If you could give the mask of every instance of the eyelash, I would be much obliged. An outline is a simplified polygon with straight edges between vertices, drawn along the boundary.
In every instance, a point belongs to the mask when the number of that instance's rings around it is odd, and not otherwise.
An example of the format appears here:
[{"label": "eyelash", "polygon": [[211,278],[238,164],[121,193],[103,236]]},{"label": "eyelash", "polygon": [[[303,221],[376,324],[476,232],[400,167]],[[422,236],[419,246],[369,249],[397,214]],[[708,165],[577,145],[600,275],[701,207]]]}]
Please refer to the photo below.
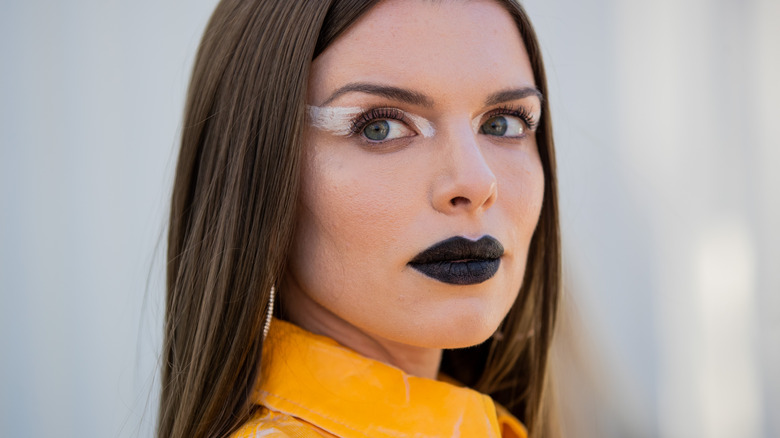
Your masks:
[{"label": "eyelash", "polygon": [[367,125],[374,121],[387,119],[400,121],[411,127],[414,126],[407,118],[402,110],[395,108],[374,108],[360,114],[355,118],[351,122],[350,130],[352,134],[359,135]]},{"label": "eyelash", "polygon": [[[350,122],[350,132],[354,135],[360,135],[365,127],[369,124],[377,120],[394,120],[401,121],[409,127],[414,129],[414,125],[406,116],[405,112],[399,109],[390,107],[384,107],[370,109],[361,113]],[[525,107],[521,106],[511,106],[507,105],[496,108],[484,114],[480,122],[480,126],[485,121],[493,117],[500,115],[507,115],[519,118],[526,126],[529,131],[534,131],[537,127],[538,121],[531,111]]]},{"label": "eyelash", "polygon": [[480,124],[489,119],[498,115],[508,115],[517,117],[525,124],[529,131],[534,131],[537,127],[538,121],[531,111],[524,107],[520,106],[503,106],[490,111],[482,116],[482,120]]}]

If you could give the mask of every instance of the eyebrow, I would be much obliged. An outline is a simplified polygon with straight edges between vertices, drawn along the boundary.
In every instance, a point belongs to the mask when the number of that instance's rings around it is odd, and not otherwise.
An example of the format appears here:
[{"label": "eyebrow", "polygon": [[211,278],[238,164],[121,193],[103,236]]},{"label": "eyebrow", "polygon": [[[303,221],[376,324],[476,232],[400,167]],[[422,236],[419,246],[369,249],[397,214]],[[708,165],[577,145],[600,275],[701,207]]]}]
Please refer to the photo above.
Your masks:
[{"label": "eyebrow", "polygon": [[[326,106],[338,97],[351,92],[357,92],[376,95],[422,107],[429,108],[434,106],[433,99],[422,93],[398,87],[359,82],[347,84],[336,90],[321,106]],[[525,87],[513,89],[504,90],[491,94],[486,100],[486,105],[490,106],[509,101],[522,99],[531,96],[535,96],[541,101],[543,101],[543,94],[535,87]]]},{"label": "eyebrow", "polygon": [[397,87],[366,83],[350,83],[336,90],[321,106],[326,106],[341,95],[351,92],[358,92],[376,95],[422,107],[429,108],[433,107],[433,100],[429,97],[422,93]]},{"label": "eyebrow", "polygon": [[489,106],[514,100],[519,100],[531,96],[536,96],[540,101],[543,101],[543,94],[535,87],[525,87],[521,88],[504,90],[491,94],[486,100],[486,105]]}]

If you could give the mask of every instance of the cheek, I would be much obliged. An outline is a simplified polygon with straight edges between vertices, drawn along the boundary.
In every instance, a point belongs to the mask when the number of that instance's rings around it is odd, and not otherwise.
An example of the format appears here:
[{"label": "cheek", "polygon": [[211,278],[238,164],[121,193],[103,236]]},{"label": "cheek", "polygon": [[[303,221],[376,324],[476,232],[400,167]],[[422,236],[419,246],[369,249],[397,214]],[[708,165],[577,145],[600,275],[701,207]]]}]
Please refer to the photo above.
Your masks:
[{"label": "cheek", "polygon": [[502,299],[502,320],[515,301],[524,279],[529,248],[539,220],[544,197],[545,184],[543,167],[535,146],[525,151],[514,151],[505,155],[496,161],[495,171],[499,180],[499,205],[503,212],[502,216],[507,222],[507,242],[511,242],[512,252],[508,254],[506,292]]},{"label": "cheek", "polygon": [[538,222],[544,198],[545,184],[544,170],[539,155],[535,152],[529,156],[529,158],[519,170],[522,176],[520,186],[514,189],[523,194],[523,200],[521,207],[524,211],[523,216],[528,221],[528,225],[534,230]]},{"label": "cheek", "polygon": [[398,225],[390,213],[389,205],[398,205],[394,198],[398,195],[378,176],[362,171],[359,167],[331,161],[324,163],[315,160],[304,183],[303,206],[305,212],[306,226],[318,235],[316,239],[326,242],[336,250],[341,250],[345,254],[359,252],[359,248],[347,248],[358,240],[366,248],[389,243],[397,230]]},{"label": "cheek", "polygon": [[324,144],[311,147],[305,159],[296,250],[296,254],[303,255],[309,265],[302,267],[310,272],[313,280],[339,276],[340,281],[358,282],[367,280],[364,276],[344,275],[348,271],[379,275],[378,265],[393,266],[398,255],[398,236],[404,235],[414,215],[422,209],[414,201],[413,184],[404,184],[392,167],[380,164],[381,158],[356,151],[344,151],[344,145],[331,146]]},{"label": "cheek", "polygon": [[544,170],[536,146],[517,151],[513,151],[496,160],[496,170],[499,180],[499,199],[503,199],[508,218],[516,225],[510,228],[516,233],[514,237],[521,245],[528,245],[539,220],[544,196],[545,187]]}]

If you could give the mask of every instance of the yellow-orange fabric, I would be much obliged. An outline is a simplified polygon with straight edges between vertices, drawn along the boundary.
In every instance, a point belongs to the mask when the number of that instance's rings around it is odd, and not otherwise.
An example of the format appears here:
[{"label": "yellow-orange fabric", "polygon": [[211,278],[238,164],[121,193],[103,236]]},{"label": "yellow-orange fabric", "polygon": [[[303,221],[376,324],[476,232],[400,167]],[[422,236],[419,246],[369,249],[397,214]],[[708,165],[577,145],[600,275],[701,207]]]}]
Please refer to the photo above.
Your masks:
[{"label": "yellow-orange fabric", "polygon": [[501,407],[497,407],[489,396],[445,382],[411,376],[392,366],[364,357],[329,338],[313,334],[287,322],[274,319],[264,347],[261,380],[253,396],[259,408],[253,418],[233,434],[231,438],[286,437],[396,438],[401,437],[479,437],[528,438],[522,424]]}]

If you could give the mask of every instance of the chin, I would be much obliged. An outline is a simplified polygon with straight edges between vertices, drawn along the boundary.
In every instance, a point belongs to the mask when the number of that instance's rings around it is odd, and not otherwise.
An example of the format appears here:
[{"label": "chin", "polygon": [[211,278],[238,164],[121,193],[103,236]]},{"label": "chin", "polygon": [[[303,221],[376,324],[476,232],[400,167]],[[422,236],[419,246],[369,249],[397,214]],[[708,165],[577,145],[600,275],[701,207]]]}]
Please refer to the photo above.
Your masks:
[{"label": "chin", "polygon": [[430,348],[451,349],[466,348],[481,344],[494,335],[499,326],[509,312],[516,299],[520,289],[520,279],[504,277],[507,271],[505,270],[491,280],[482,284],[460,288],[454,293],[450,287],[430,301],[422,300],[417,303],[415,318],[420,322],[413,322],[414,330],[412,336],[425,345],[418,345]]},{"label": "chin", "polygon": [[504,316],[489,316],[472,313],[458,316],[455,311],[446,317],[441,319],[428,320],[416,327],[412,335],[413,341],[408,343],[427,348],[452,349],[471,347],[482,343],[494,334]]},{"label": "chin", "polygon": [[471,347],[483,343],[493,335],[498,327],[498,323],[495,324],[488,327],[482,326],[471,328],[465,328],[459,332],[451,331],[447,336],[442,339],[438,348],[447,349],[455,349]]}]

